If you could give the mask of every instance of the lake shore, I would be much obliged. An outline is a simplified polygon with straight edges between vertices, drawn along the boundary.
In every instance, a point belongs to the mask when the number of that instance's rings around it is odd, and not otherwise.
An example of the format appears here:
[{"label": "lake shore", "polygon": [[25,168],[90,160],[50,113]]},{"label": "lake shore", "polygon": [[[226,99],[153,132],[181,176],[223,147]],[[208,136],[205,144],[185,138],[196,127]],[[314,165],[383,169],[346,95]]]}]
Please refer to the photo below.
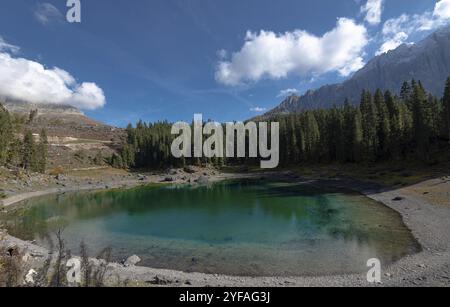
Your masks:
[{"label": "lake shore", "polygon": [[[423,249],[420,253],[406,257],[388,267],[382,267],[382,286],[450,286],[450,195],[450,181],[446,178],[433,179],[408,187],[396,189],[383,188],[375,185],[348,179],[318,180],[297,177],[290,172],[277,174],[292,181],[311,181],[315,184],[355,190],[393,209],[401,215],[405,224],[410,230]],[[127,280],[132,286],[152,286],[156,285],[175,286],[193,286],[197,287],[214,286],[229,286],[233,287],[248,286],[264,287],[279,286],[375,286],[367,282],[365,274],[309,277],[243,277],[189,273],[134,266],[126,267],[120,264],[110,264],[108,274],[111,285],[116,279]],[[124,180],[110,180],[82,185],[82,180],[74,187],[68,179],[66,186],[52,187],[38,191],[30,191],[11,196],[2,201],[4,209],[9,210],[19,203],[28,199],[51,194],[69,192],[133,187],[160,182],[191,183],[193,184],[227,179],[265,176],[272,177],[277,173],[265,174],[225,174],[214,171],[200,171],[196,174],[185,174],[176,169],[176,174],[158,174],[140,175],[136,178],[128,178]],[[32,255],[42,255],[33,260],[33,265],[45,257],[46,251],[40,247],[7,235],[0,244],[9,246],[14,245]],[[171,181],[167,176],[174,176]]]}]

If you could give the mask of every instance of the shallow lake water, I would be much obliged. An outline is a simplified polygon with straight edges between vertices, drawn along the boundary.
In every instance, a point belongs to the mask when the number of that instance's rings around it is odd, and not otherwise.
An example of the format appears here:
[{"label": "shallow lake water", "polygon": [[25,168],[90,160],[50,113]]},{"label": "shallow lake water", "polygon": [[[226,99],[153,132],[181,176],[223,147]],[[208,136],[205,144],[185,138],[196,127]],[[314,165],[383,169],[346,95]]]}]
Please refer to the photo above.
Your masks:
[{"label": "shallow lake water", "polygon": [[114,261],[120,261],[135,253],[143,260],[140,265],[181,271],[252,276],[289,276],[335,274],[366,272],[367,259],[379,258],[383,265],[388,265],[404,256],[419,251],[419,246],[396,212],[359,194],[345,191],[320,189],[307,184],[260,181],[219,182],[209,186],[159,186],[97,192],[72,193],[45,197],[28,201],[20,209],[1,218],[11,234],[26,240],[37,240],[42,244],[46,244],[44,237],[60,228],[64,229],[63,235],[73,255],[79,253],[80,241],[85,242],[92,257],[106,247],[112,247]]}]

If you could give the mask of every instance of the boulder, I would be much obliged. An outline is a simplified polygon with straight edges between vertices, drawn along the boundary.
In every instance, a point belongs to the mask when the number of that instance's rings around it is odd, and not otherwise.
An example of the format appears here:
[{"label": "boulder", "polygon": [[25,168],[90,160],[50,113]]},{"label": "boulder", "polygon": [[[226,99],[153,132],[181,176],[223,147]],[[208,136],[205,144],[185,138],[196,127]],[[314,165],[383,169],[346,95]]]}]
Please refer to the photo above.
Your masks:
[{"label": "boulder", "polygon": [[30,285],[34,285],[35,283],[34,277],[38,275],[38,274],[34,269],[30,269],[25,278],[25,284]]},{"label": "boulder", "polygon": [[168,176],[164,178],[165,179],[161,181],[165,182],[172,182],[176,181],[176,178],[172,176]]},{"label": "boulder", "polygon": [[144,175],[139,175],[137,176],[139,181],[144,181],[148,179],[148,177]]},{"label": "boulder", "polygon": [[63,174],[60,174],[56,175],[55,179],[59,181],[65,181],[66,179],[66,178]]},{"label": "boulder", "polygon": [[141,259],[136,255],[132,255],[134,256],[130,256],[124,263],[124,266],[128,267],[133,266],[134,266],[140,262],[141,262]]},{"label": "boulder", "polygon": [[176,169],[169,169],[167,173],[170,175],[176,175],[178,173]]},{"label": "boulder", "polygon": [[185,172],[189,174],[193,174],[196,173],[196,169],[192,166],[186,166],[184,169]]}]

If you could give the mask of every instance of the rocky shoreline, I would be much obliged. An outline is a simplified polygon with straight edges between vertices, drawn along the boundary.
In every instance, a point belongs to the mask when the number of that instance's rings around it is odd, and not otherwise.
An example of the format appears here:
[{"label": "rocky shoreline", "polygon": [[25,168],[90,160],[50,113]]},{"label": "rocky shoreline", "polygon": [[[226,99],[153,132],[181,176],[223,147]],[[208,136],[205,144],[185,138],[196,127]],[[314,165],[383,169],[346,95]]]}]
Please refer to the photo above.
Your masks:
[{"label": "rocky shoreline", "polygon": [[[309,277],[243,277],[189,273],[135,266],[136,261],[130,265],[112,263],[108,265],[107,279],[112,286],[117,279],[128,281],[128,284],[135,286],[185,286],[204,287],[208,286],[253,287],[306,286],[357,286],[361,287],[370,286],[450,286],[450,203],[446,205],[432,203],[414,191],[418,188],[430,189],[439,185],[444,191],[450,191],[450,181],[440,178],[427,181],[411,187],[390,190],[373,185],[346,179],[324,180],[312,180],[317,184],[323,186],[333,186],[357,191],[397,211],[423,249],[420,253],[406,257],[388,267],[383,267],[382,284],[368,284],[365,274]],[[198,184],[226,179],[268,176],[273,178],[274,174],[225,174],[212,170],[193,169],[190,171],[186,170],[170,170],[163,174],[136,175],[123,181],[115,180],[100,183],[51,188],[45,190],[22,193],[8,197],[2,201],[3,209],[7,210],[22,201],[44,195],[86,190],[95,190],[119,188],[129,188],[159,182],[187,183]],[[30,265],[36,265],[49,255],[42,247],[6,235],[0,242],[3,246],[15,246],[21,249],[27,254]],[[277,175],[295,181],[306,181],[289,172]]]}]

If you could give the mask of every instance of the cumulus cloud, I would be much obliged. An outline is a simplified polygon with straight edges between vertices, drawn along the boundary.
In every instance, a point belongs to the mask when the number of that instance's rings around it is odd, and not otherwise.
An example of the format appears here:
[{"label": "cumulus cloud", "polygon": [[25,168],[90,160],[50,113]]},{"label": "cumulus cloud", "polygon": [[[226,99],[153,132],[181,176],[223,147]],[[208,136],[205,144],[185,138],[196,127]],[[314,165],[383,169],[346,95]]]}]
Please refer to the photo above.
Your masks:
[{"label": "cumulus cloud", "polygon": [[383,8],[383,1],[385,0],[368,0],[366,4],[365,5],[361,7],[361,12],[366,14],[365,19],[370,25],[376,25],[380,23],[381,21],[382,12]]},{"label": "cumulus cloud", "polygon": [[294,88],[288,88],[290,89],[281,90],[279,94],[278,93],[277,97],[285,97],[293,95],[295,95],[299,94],[299,90]]},{"label": "cumulus cloud", "polygon": [[41,24],[46,25],[54,21],[58,21],[62,20],[63,16],[63,14],[53,5],[49,3],[39,3],[36,8],[34,15],[35,17]]},{"label": "cumulus cloud", "polygon": [[0,40],[0,98],[23,101],[34,103],[63,104],[71,105],[81,109],[92,110],[105,106],[105,96],[102,89],[98,87],[95,83],[86,82],[79,84],[71,74],[66,71],[56,67],[50,69],[37,62],[26,59],[12,56],[8,50],[11,50],[11,46]]},{"label": "cumulus cloud", "polygon": [[396,48],[401,44],[406,43],[411,34],[418,32],[429,31],[434,30],[449,23],[450,21],[450,0],[439,0],[436,4],[433,10],[428,10],[421,14],[410,15],[404,14],[396,18],[390,19],[384,23],[382,32],[383,40],[382,45],[377,52],[377,55],[387,52]]},{"label": "cumulus cloud", "polygon": [[450,17],[450,1],[448,0],[440,0],[436,5],[434,10],[433,15],[440,19],[449,19]]},{"label": "cumulus cloud", "polygon": [[301,30],[279,34],[269,31],[261,31],[257,33],[247,32],[246,40],[240,51],[233,53],[229,61],[219,61],[216,72],[216,81],[229,86],[235,86],[247,81],[255,82],[265,78],[277,79],[285,78],[290,74],[304,75],[311,74],[318,75],[330,72],[339,72],[342,76],[346,76],[360,68],[363,62],[363,49],[368,44],[367,29],[362,25],[358,25],[353,20],[345,18],[339,18],[335,28],[319,37]]},{"label": "cumulus cloud", "polygon": [[260,112],[264,112],[268,109],[261,107],[254,107],[250,109],[251,112],[262,113]]}]

